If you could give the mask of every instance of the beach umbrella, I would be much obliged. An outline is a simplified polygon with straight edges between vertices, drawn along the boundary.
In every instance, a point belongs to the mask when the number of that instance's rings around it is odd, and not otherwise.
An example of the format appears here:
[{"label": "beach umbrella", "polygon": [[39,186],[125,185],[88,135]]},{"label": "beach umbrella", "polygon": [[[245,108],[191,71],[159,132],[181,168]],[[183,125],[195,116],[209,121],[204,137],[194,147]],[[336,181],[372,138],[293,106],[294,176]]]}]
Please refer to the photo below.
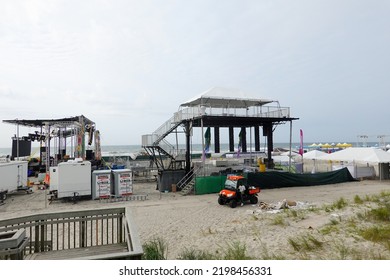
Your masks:
[{"label": "beach umbrella", "polygon": [[319,147],[316,143],[312,143],[314,144],[309,145],[309,148],[315,149]]},{"label": "beach umbrella", "polygon": [[341,144],[341,147],[345,148],[349,147],[352,147],[352,144],[351,144],[344,142],[345,143]]},{"label": "beach umbrella", "polygon": [[331,148],[332,146],[328,143],[324,144],[320,147],[323,148]]}]

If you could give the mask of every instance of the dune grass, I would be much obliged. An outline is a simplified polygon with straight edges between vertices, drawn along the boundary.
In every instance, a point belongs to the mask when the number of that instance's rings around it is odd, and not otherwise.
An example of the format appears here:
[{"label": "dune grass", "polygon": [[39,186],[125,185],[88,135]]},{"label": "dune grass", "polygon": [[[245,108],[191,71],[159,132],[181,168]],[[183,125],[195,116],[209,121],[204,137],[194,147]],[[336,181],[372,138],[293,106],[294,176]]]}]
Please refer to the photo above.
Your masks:
[{"label": "dune grass", "polygon": [[151,240],[145,243],[143,246],[144,253],[142,258],[146,260],[165,260],[167,259],[168,247],[165,241],[160,237],[156,237]]}]

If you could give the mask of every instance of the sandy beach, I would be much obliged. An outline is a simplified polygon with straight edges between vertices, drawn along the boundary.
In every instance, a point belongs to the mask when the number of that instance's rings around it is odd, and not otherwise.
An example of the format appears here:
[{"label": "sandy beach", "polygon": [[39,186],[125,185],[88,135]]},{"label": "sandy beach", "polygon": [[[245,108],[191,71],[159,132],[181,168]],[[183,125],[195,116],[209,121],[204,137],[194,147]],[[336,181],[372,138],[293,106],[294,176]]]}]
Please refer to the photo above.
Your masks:
[{"label": "sandy beach", "polygon": [[[167,259],[178,259],[185,249],[206,251],[213,254],[221,254],[236,243],[245,246],[247,255],[255,259],[376,259],[381,258],[390,259],[390,250],[382,244],[368,241],[350,230],[351,221],[355,221],[356,227],[363,226],[365,222],[355,218],[359,213],[363,213],[374,206],[369,202],[359,206],[353,201],[356,195],[362,198],[390,191],[390,181],[367,180],[339,184],[308,187],[299,187],[261,190],[258,201],[274,208],[266,210],[256,205],[249,204],[233,209],[227,206],[222,206],[217,203],[217,194],[183,196],[178,193],[161,193],[156,190],[156,182],[141,183],[136,181],[133,186],[135,194],[147,194],[147,199],[143,201],[128,201],[106,202],[87,200],[75,203],[56,201],[49,203],[45,200],[45,190],[35,189],[32,194],[12,194],[0,208],[0,219],[9,218],[44,212],[52,212],[81,209],[112,208],[125,206],[130,208],[143,244],[158,237],[165,241],[168,249]],[[311,250],[298,250],[293,248],[292,243],[305,237],[314,238],[323,245]],[[283,210],[277,210],[284,199],[296,202],[298,206]],[[346,201],[346,206],[341,209],[326,207],[341,198]],[[336,226],[325,233],[332,225]]]}]

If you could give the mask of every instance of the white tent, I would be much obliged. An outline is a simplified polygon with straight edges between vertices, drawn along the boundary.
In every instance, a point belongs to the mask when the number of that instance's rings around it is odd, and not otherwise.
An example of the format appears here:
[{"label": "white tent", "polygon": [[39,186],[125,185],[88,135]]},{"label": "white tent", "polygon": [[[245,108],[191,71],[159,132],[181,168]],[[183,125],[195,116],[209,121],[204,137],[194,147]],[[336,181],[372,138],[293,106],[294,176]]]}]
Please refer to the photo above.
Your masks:
[{"label": "white tent", "polygon": [[390,163],[390,153],[385,152],[381,149],[369,147],[368,148],[362,147],[352,147],[346,149],[329,154],[327,154],[318,159],[324,160],[341,161],[348,161],[352,162],[353,161],[363,163]]},{"label": "white tent", "polygon": [[290,161],[290,157],[288,156],[284,156],[278,155],[280,156],[272,156],[274,163],[280,164],[283,165],[288,165]]},{"label": "white tent", "polygon": [[327,153],[317,150],[313,150],[303,154],[303,159],[319,159],[326,155],[327,155]]},{"label": "white tent", "polygon": [[[282,156],[290,156],[290,151],[287,151],[280,154]],[[293,157],[299,155],[297,152],[293,151],[291,151],[291,156]]]},{"label": "white tent", "polygon": [[273,100],[265,99],[261,99],[257,97],[248,97],[246,93],[238,89],[231,89],[219,87],[214,87],[191,99],[183,103],[179,106],[187,107],[202,106],[210,106],[214,108],[247,108],[253,106],[261,106],[273,102]]}]

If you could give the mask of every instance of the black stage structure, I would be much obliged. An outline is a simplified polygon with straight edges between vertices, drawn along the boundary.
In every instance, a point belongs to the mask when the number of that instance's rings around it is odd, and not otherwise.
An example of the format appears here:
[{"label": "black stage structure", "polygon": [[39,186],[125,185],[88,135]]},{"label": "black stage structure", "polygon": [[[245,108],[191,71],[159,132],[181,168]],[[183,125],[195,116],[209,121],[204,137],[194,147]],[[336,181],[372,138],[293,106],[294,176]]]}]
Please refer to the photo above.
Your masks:
[{"label": "black stage structure", "polygon": [[[267,159],[266,161],[268,169],[273,167],[272,157],[273,145],[273,132],[277,125],[296,120],[297,118],[282,117],[280,118],[276,117],[272,118],[254,117],[219,116],[209,116],[205,115],[193,119],[193,120],[184,122],[184,125],[188,128],[184,131],[189,131],[188,127],[212,127],[214,130],[214,149],[215,153],[220,153],[220,145],[219,132],[220,128],[229,128],[229,151],[234,153],[236,145],[234,141],[235,137],[234,132],[234,128],[240,128],[242,135],[242,141],[241,145],[243,154],[247,152],[247,139],[246,137],[247,133],[246,129],[254,127],[254,152],[260,152],[260,133],[261,135],[260,127],[262,127],[263,134],[267,139]],[[186,162],[187,167],[190,163],[190,145],[187,145]],[[190,133],[186,133],[186,144],[190,144]]]},{"label": "black stage structure", "polygon": [[[220,153],[220,128],[228,128],[229,132],[229,150],[234,153],[234,128],[241,128],[240,135],[242,153],[247,152],[247,141],[246,130],[254,128],[255,152],[260,151],[260,128],[262,128],[262,133],[267,139],[267,153],[266,163],[268,168],[273,168],[272,156],[273,146],[273,133],[276,127],[281,124],[290,123],[290,149],[291,147],[291,139],[292,121],[299,119],[290,116],[290,108],[286,107],[281,107],[278,101],[266,99],[254,98],[245,97],[243,91],[221,88],[213,88],[180,105],[179,109],[172,118],[159,127],[153,134],[143,135],[142,140],[142,145],[148,153],[154,160],[157,167],[160,171],[183,168],[182,164],[177,164],[183,161],[185,162],[185,169],[186,173],[190,172],[191,166],[191,141],[192,129],[196,127],[202,129],[202,136],[205,128],[212,127],[214,132],[214,149],[215,153]],[[182,125],[185,135],[185,139],[186,147],[184,160],[174,148],[175,146],[166,142],[165,137],[176,131]],[[169,166],[164,166],[161,155],[171,158]]]},{"label": "black stage structure", "polygon": [[[95,123],[83,115],[80,116],[68,117],[56,119],[25,119],[3,120],[4,123],[12,124],[17,126],[17,135],[12,137],[13,143],[13,150],[15,150],[15,157],[24,156],[29,156],[31,153],[22,153],[21,143],[28,143],[31,151],[31,142],[36,141],[40,142],[40,154],[39,169],[45,168],[46,173],[51,165],[56,165],[55,162],[63,160],[65,156],[67,144],[66,139],[71,137],[72,147],[72,152],[75,152],[70,157],[78,157],[86,159],[86,150],[85,135],[88,134],[88,145],[91,145],[95,134],[95,146],[96,144],[96,136],[99,136],[99,131],[95,129]],[[38,128],[39,130],[24,136],[19,136],[19,126]],[[51,140],[54,138],[58,151],[54,151],[56,157],[53,163],[50,158],[51,152]],[[100,152],[100,143],[98,143],[99,147],[98,148]]]}]

